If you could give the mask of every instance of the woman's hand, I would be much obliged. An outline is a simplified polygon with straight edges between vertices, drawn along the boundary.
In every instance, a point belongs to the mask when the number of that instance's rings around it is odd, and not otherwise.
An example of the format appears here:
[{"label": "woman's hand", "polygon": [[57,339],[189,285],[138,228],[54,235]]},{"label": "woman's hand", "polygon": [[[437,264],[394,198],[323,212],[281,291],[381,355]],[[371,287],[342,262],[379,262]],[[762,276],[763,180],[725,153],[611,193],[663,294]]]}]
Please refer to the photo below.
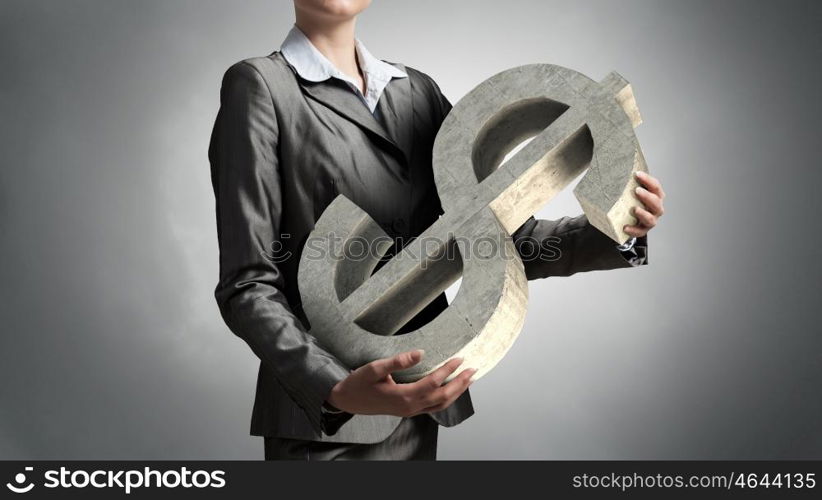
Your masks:
[{"label": "woman's hand", "polygon": [[629,225],[624,227],[624,231],[629,235],[633,237],[641,237],[646,235],[654,227],[658,224],[658,220],[664,213],[664,209],[663,202],[665,197],[665,193],[659,180],[652,176],[644,172],[639,171],[635,174],[642,186],[636,188],[636,196],[643,205],[643,207],[634,207],[633,214],[638,220],[637,225]]},{"label": "woman's hand", "polygon": [[446,378],[457,369],[462,362],[460,358],[453,358],[425,377],[413,383],[397,384],[390,373],[411,367],[420,362],[423,354],[422,349],[402,353],[390,358],[376,360],[357,369],[333,388],[327,400],[332,406],[349,413],[370,415],[381,414],[409,417],[419,414],[439,411],[448,407],[470,386],[475,369],[466,369],[447,383],[442,385]]}]

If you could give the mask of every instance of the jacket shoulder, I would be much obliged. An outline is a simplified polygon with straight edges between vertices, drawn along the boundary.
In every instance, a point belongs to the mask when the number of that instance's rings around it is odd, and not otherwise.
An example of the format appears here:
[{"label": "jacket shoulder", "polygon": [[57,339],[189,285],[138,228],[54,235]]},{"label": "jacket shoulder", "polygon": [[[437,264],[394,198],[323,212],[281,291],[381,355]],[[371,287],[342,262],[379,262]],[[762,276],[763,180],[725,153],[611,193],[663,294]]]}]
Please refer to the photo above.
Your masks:
[{"label": "jacket shoulder", "polygon": [[414,91],[423,93],[427,99],[431,104],[431,111],[439,125],[445,117],[450,111],[452,107],[451,103],[443,93],[436,81],[428,74],[413,67],[405,66],[405,70],[411,80],[412,87]]},{"label": "jacket shoulder", "polygon": [[274,81],[288,77],[292,71],[279,52],[280,51],[276,51],[267,56],[257,56],[242,59],[230,65],[224,74],[224,80],[231,77],[236,76],[246,77],[253,76],[260,78],[270,84]]},{"label": "jacket shoulder", "polygon": [[236,93],[242,95],[266,93],[276,109],[295,101],[294,96],[299,93],[299,88],[294,71],[278,51],[266,56],[250,57],[238,61],[229,66],[223,75],[222,84],[223,92]]},{"label": "jacket shoulder", "polygon": [[422,86],[426,91],[433,92],[439,92],[439,87],[431,76],[424,72],[416,68],[409,66],[403,66],[403,68],[409,76],[411,80],[415,85]]}]

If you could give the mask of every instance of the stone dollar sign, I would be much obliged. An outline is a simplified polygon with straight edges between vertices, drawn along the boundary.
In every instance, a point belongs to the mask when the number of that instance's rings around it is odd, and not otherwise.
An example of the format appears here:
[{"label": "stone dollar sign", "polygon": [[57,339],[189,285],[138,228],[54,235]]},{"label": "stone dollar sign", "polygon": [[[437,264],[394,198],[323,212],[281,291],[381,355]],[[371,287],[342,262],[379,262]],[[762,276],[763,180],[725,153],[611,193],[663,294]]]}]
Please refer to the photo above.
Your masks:
[{"label": "stone dollar sign", "polygon": [[[524,323],[528,292],[524,268],[510,235],[581,173],[587,170],[574,192],[591,224],[619,244],[629,239],[621,227],[636,222],[629,210],[640,203],[633,196],[635,170],[648,170],[633,130],[641,121],[630,85],[615,72],[599,83],[573,70],[545,63],[511,68],[484,81],[456,104],[444,121],[433,145],[433,172],[444,215],[374,273],[391,240],[371,217],[341,194],[326,208],[309,237],[315,252],[302,252],[298,277],[304,310],[311,324],[311,332],[323,346],[352,368],[417,347],[426,350],[422,363],[392,375],[397,382],[416,381],[456,355],[465,358],[461,368],[477,368],[476,380],[495,366],[513,344]],[[394,336],[396,331],[462,275],[459,291],[447,309],[418,330]],[[342,260],[335,245],[357,240],[377,251]],[[530,136],[532,140],[500,166],[504,156]],[[493,243],[492,252],[482,252],[477,242]],[[445,258],[457,252],[461,258]]]}]

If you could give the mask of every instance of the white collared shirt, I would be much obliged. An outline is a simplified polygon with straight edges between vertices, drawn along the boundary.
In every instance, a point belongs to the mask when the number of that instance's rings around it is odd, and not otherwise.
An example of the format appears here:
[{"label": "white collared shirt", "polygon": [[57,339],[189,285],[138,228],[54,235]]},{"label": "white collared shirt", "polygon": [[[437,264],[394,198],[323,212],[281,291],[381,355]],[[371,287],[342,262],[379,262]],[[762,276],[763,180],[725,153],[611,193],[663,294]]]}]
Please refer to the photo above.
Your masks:
[{"label": "white collared shirt", "polygon": [[354,39],[359,67],[365,77],[366,93],[363,95],[356,81],[336,68],[311,42],[303,32],[295,24],[290,31],[280,47],[280,51],[285,59],[291,64],[303,79],[314,82],[320,82],[332,78],[336,78],[347,83],[352,90],[364,103],[373,114],[385,88],[393,78],[404,78],[408,76],[404,71],[374,57],[365,47],[359,39]]}]

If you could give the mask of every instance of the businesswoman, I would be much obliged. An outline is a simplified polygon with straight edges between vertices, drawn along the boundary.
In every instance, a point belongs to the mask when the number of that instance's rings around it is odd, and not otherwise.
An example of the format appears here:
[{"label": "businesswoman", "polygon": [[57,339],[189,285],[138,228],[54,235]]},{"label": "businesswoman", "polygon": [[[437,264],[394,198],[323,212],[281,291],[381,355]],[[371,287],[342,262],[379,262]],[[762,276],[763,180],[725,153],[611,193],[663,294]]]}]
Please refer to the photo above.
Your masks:
[{"label": "businesswoman", "polygon": [[[301,248],[321,213],[341,193],[363,209],[400,245],[425,230],[441,213],[430,163],[434,138],[451,105],[428,75],[398,63],[389,63],[374,57],[355,36],[356,16],[369,6],[370,0],[294,0],[296,22],[277,52],[236,62],[225,72],[220,93],[221,105],[212,133],[209,155],[215,195],[221,271],[215,294],[222,315],[229,328],[261,358],[250,433],[264,437],[266,459],[435,459],[438,426],[454,426],[474,413],[468,389],[474,370],[460,368],[461,359],[453,359],[418,382],[397,385],[390,374],[417,364],[425,353],[412,351],[357,367],[347,367],[317,342],[303,311],[296,277]],[[646,234],[661,214],[663,193],[655,178],[643,179],[645,211],[637,212],[638,225],[627,228],[637,239],[620,248],[590,225],[584,215],[552,221],[530,219],[514,235],[515,242],[554,239],[567,257],[526,263],[527,277],[565,276],[582,271],[638,266],[646,262]],[[415,317],[398,334],[414,330],[448,307],[443,294]],[[442,382],[453,373],[457,375],[447,383]]]}]

